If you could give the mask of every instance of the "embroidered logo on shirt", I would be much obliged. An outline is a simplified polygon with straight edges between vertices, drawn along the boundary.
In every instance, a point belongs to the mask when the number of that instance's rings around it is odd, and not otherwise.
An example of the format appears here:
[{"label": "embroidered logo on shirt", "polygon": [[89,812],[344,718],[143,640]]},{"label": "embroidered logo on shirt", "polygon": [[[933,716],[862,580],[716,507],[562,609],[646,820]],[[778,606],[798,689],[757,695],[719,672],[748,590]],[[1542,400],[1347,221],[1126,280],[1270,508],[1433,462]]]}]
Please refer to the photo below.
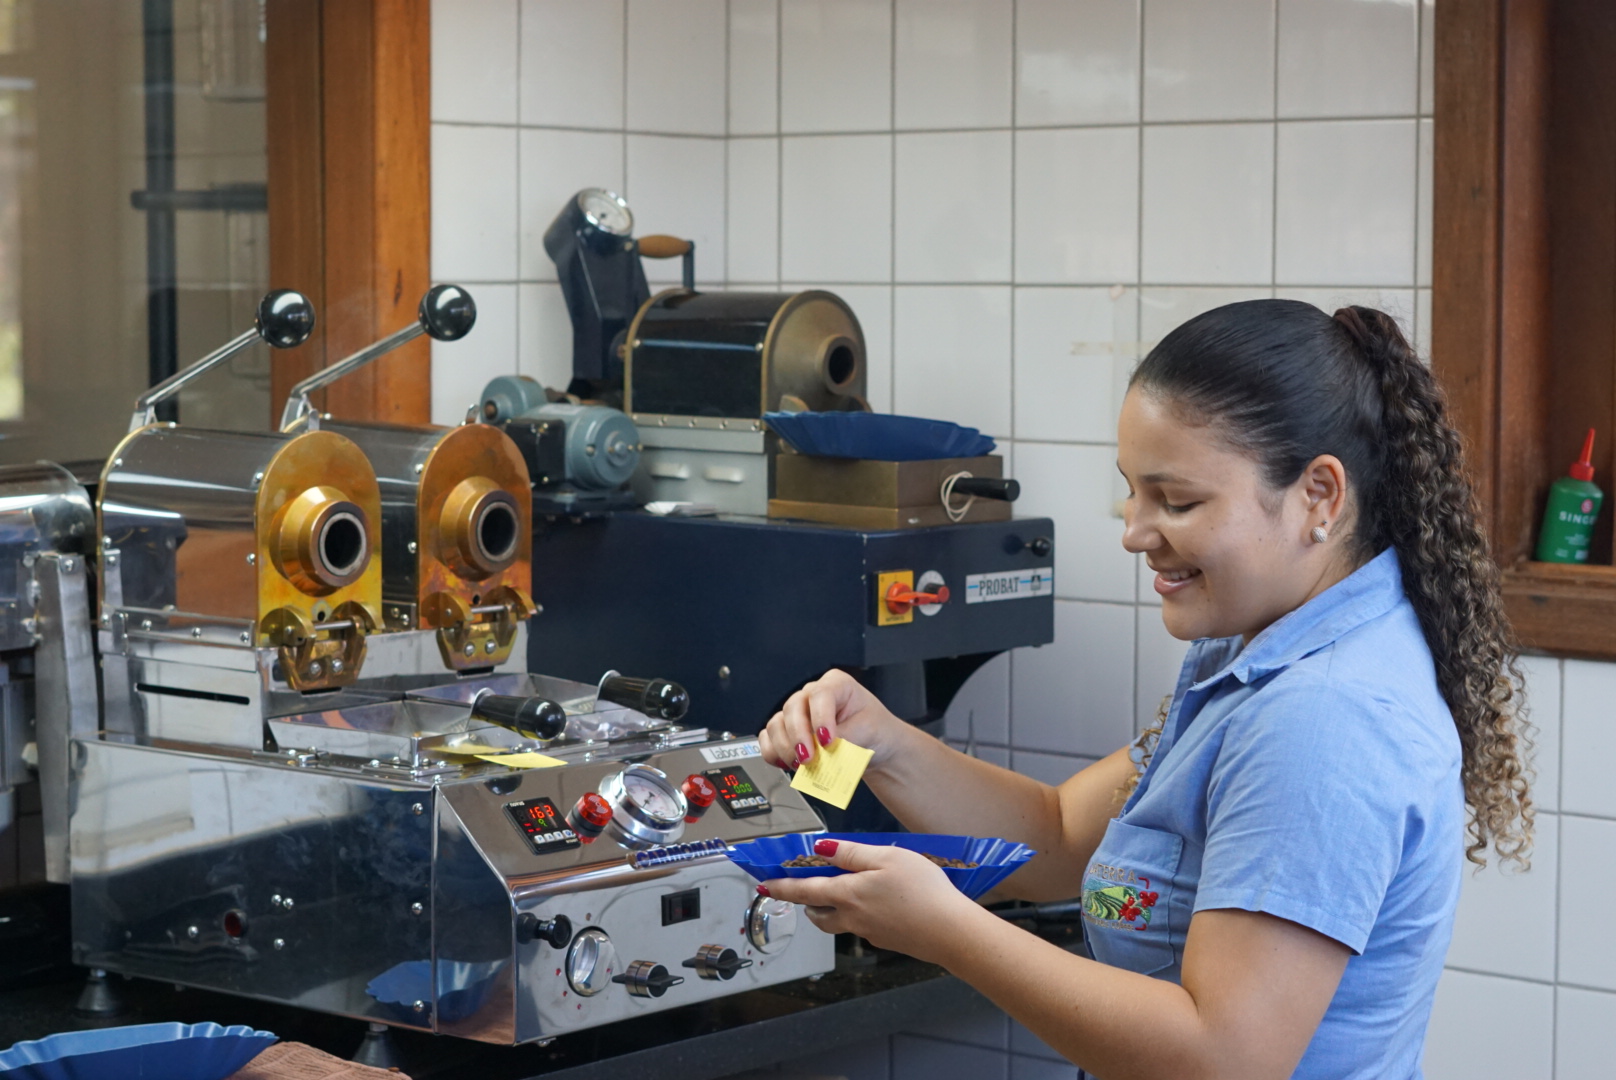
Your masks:
[{"label": "embroidered logo on shirt", "polygon": [[1159,899],[1159,893],[1151,889],[1150,878],[1137,876],[1131,870],[1092,863],[1086,876],[1082,897],[1082,904],[1085,920],[1096,925],[1114,929],[1143,931],[1148,928],[1152,913]]}]

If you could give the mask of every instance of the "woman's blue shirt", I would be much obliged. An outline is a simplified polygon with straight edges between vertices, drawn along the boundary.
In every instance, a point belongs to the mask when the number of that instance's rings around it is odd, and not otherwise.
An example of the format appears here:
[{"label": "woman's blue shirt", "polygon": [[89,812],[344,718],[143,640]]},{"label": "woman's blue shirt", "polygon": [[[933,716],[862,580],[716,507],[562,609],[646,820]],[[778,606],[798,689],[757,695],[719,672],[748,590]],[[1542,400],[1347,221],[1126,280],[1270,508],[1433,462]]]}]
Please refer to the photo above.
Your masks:
[{"label": "woman's blue shirt", "polygon": [[1387,550],[1336,585],[1264,630],[1243,649],[1239,638],[1201,640],[1189,650],[1158,744],[1136,790],[1109,828],[1084,877],[1084,927],[1097,960],[1177,981],[1190,917],[1199,910],[1234,909],[1264,912],[1317,930],[1352,950],[1340,985],[1294,1076],[1304,1080],[1417,1077],[1426,1026],[1452,929],[1463,860],[1465,813],[1460,776],[1461,749],[1452,716],[1437,688],[1432,657],[1404,588],[1396,552]]}]

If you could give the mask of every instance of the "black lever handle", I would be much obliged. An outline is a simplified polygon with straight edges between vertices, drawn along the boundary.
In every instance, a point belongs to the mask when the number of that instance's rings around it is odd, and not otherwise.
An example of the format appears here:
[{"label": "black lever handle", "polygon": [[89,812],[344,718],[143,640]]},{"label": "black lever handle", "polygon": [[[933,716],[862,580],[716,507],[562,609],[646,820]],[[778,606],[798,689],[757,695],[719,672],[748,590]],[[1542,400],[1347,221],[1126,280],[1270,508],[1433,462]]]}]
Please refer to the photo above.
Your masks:
[{"label": "black lever handle", "polygon": [[541,920],[533,913],[524,913],[517,918],[516,937],[519,944],[527,944],[534,940],[543,941],[558,949],[566,947],[572,939],[572,923],[566,914],[559,914],[549,920]]},{"label": "black lever handle", "polygon": [[615,704],[639,711],[650,717],[677,722],[687,714],[690,704],[688,692],[678,684],[662,678],[645,679],[628,677],[611,673],[602,680],[599,690],[599,698]]},{"label": "black lever handle", "polygon": [[740,958],[733,948],[724,948],[718,951],[716,946],[706,946],[698,956],[682,961],[682,966],[694,969],[708,978],[717,977],[725,981],[731,980],[739,970],[752,966],[753,960]]},{"label": "black lever handle", "polygon": [[508,729],[526,737],[542,741],[550,741],[559,737],[565,730],[567,716],[562,706],[553,701],[540,697],[524,697],[481,693],[473,700],[471,711],[473,717]]},{"label": "black lever handle", "polygon": [[1018,480],[1007,478],[975,477],[961,477],[954,482],[952,490],[955,495],[968,496],[1014,502],[1020,497],[1020,486]]},{"label": "black lever handle", "polygon": [[264,295],[256,310],[256,331],[261,338],[275,348],[291,348],[302,344],[312,333],[316,322],[313,306],[302,294],[292,290],[276,290]]},{"label": "black lever handle", "polygon": [[418,308],[418,317],[421,324],[432,337],[441,341],[456,341],[467,335],[474,326],[477,316],[476,305],[469,292],[454,284],[439,284],[429,289],[422,299]]}]

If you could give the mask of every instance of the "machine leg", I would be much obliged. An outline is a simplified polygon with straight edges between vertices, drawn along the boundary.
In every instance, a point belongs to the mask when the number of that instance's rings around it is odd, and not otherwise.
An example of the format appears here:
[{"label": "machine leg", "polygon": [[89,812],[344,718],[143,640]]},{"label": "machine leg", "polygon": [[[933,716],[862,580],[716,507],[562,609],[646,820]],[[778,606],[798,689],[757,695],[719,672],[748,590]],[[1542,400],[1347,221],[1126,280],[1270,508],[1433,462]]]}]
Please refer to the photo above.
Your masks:
[{"label": "machine leg", "polygon": [[121,1015],[127,1010],[121,995],[110,981],[104,969],[95,968],[90,970],[86,983],[75,1006],[75,1013],[84,1018],[107,1019]]},{"label": "machine leg", "polygon": [[351,1060],[359,1064],[386,1069],[401,1066],[402,1060],[391,1034],[391,1028],[385,1024],[374,1022],[368,1022],[365,1036]]}]

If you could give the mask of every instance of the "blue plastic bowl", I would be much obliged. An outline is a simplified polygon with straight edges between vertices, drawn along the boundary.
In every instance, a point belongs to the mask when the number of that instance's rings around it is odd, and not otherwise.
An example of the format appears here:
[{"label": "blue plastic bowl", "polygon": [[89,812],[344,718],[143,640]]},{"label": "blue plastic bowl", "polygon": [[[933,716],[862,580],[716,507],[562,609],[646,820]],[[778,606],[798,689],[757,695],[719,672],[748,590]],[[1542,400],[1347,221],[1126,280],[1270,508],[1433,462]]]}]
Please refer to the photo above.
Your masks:
[{"label": "blue plastic bowl", "polygon": [[163,1023],[61,1033],[38,1040],[20,1042],[0,1055],[0,1080],[225,1080],[278,1040],[277,1035],[245,1026],[222,1027],[212,1023],[190,1025]]},{"label": "blue plastic bowl", "polygon": [[901,461],[978,457],[993,452],[995,441],[976,429],[945,421],[919,417],[857,412],[767,412],[763,419],[797,452],[812,456]]},{"label": "blue plastic bowl", "polygon": [[979,864],[974,868],[941,868],[957,889],[973,900],[980,897],[1037,854],[1025,845],[1001,839],[935,834],[881,833],[820,833],[768,837],[736,844],[729,849],[729,858],[760,882],[781,878],[832,876],[848,872],[838,867],[787,867],[782,864],[798,857],[813,854],[813,842],[822,839],[845,840],[863,844],[896,846],[930,855]]}]

